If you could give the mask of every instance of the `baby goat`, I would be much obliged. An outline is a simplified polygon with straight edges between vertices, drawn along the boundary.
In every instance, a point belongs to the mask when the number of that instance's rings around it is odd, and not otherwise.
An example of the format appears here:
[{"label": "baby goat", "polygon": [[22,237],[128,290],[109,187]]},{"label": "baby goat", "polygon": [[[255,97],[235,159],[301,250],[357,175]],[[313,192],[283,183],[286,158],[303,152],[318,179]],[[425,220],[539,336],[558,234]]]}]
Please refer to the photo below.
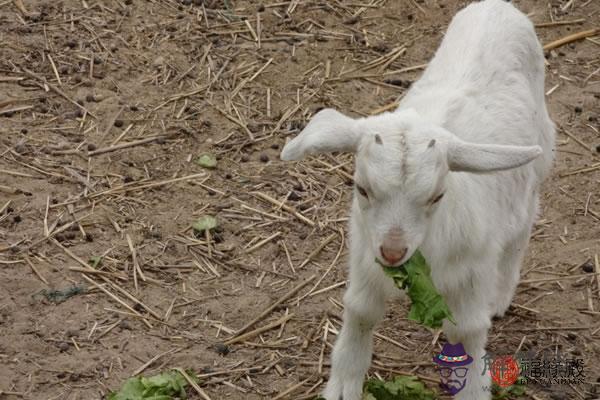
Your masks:
[{"label": "baby goat", "polygon": [[519,279],[519,270],[538,208],[539,189],[553,162],[554,128],[546,109],[544,94],[544,57],[532,25],[528,18],[511,5],[500,0],[487,0],[468,6],[455,16],[435,56],[420,79],[405,96],[395,112],[355,119],[330,109],[319,111],[302,132],[285,146],[281,155],[282,160],[298,160],[309,154],[338,151],[354,152],[356,158],[355,187],[350,224],[350,283],[344,298],[345,309],[343,326],[333,350],[331,376],[324,393],[326,400],[359,400],[361,395],[363,379],[371,360],[373,327],[383,317],[386,298],[398,291],[375,260],[391,266],[400,266],[419,248],[431,267],[432,279],[453,313],[457,325],[445,321],[443,329],[450,343],[461,342],[475,361],[469,367],[467,385],[457,394],[456,399],[483,400],[490,398],[490,377],[482,374],[484,368],[482,359],[492,316],[502,316],[509,306]]}]

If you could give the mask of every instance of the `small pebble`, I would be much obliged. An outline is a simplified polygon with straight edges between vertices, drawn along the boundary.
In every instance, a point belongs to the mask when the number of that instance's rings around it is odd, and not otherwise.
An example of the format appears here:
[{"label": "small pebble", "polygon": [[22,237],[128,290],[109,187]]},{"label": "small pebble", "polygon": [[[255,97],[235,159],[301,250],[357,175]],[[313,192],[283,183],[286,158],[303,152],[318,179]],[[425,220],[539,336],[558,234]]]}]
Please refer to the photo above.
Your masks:
[{"label": "small pebble", "polygon": [[583,271],[587,273],[591,273],[594,272],[594,265],[589,261],[584,264],[583,263],[582,267],[581,267]]},{"label": "small pebble", "polygon": [[70,329],[65,332],[65,336],[69,338],[74,337],[78,337],[78,332],[74,330]]},{"label": "small pebble", "polygon": [[119,120],[119,119],[114,122],[114,126],[120,128],[121,126],[122,128],[124,124],[123,120]]},{"label": "small pebble", "polygon": [[214,348],[218,354],[225,356],[225,355],[229,354],[230,350],[230,348],[226,345],[222,343],[219,343],[215,345]]},{"label": "small pebble", "polygon": [[269,161],[269,157],[265,154],[261,154],[260,157],[260,161],[264,163],[265,163]]},{"label": "small pebble", "polygon": [[165,64],[165,60],[163,56],[158,56],[153,62],[153,66],[155,67],[159,67]]},{"label": "small pebble", "polygon": [[65,342],[62,342],[58,344],[58,347],[61,352],[67,352],[65,351],[69,350],[70,346],[69,344]]},{"label": "small pebble", "polygon": [[246,155],[242,155],[241,160],[241,162],[247,162],[249,161],[249,157]]},{"label": "small pebble", "polygon": [[288,200],[293,201],[297,201],[301,200],[301,196],[297,193],[294,191],[293,191],[289,194],[288,199]]},{"label": "small pebble", "polygon": [[575,106],[574,111],[579,114],[580,113],[583,111],[582,107],[580,106]]},{"label": "small pebble", "polygon": [[93,151],[97,149],[97,146],[96,145],[92,143],[88,143],[87,148],[88,151]]}]

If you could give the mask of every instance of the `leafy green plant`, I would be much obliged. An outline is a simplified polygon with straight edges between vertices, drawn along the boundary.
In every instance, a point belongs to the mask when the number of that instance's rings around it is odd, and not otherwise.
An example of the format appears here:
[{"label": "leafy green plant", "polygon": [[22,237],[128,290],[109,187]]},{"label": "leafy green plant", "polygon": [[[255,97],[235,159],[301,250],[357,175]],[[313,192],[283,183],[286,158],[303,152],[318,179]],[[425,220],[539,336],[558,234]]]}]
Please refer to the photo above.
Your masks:
[{"label": "leafy green plant", "polygon": [[516,383],[506,388],[503,388],[498,385],[494,383],[492,387],[492,394],[493,400],[505,400],[519,398],[525,394],[526,390],[525,384],[518,380]]},{"label": "leafy green plant", "polygon": [[123,385],[119,391],[109,394],[107,400],[164,400],[187,399],[185,389],[188,384],[187,380],[178,371],[170,371],[147,378],[145,377],[133,377],[128,379]]},{"label": "leafy green plant", "polygon": [[399,267],[389,267],[382,264],[376,260],[383,268],[385,273],[393,279],[397,287],[406,290],[409,297],[412,303],[408,317],[411,320],[431,328],[440,328],[444,319],[448,320],[455,323],[452,314],[443,298],[434,286],[430,273],[430,269],[423,255],[417,250],[408,261]]},{"label": "leafy green plant", "polygon": [[365,383],[364,392],[364,400],[433,400],[438,397],[434,392],[426,388],[425,385],[414,376],[396,376],[393,380],[387,381],[383,381],[376,379],[371,379]]},{"label": "leafy green plant", "polygon": [[201,234],[208,230],[208,231],[212,231],[214,229],[218,227],[218,222],[216,218],[210,215],[206,215],[198,219],[192,224],[192,228],[197,232]]},{"label": "leafy green plant", "polygon": [[100,256],[91,256],[88,261],[88,263],[92,268],[96,269],[101,265],[102,261],[102,257]]},{"label": "leafy green plant", "polygon": [[195,161],[197,164],[203,167],[208,169],[212,169],[216,168],[217,164],[217,160],[215,156],[214,155],[209,153],[205,153],[198,157]]}]

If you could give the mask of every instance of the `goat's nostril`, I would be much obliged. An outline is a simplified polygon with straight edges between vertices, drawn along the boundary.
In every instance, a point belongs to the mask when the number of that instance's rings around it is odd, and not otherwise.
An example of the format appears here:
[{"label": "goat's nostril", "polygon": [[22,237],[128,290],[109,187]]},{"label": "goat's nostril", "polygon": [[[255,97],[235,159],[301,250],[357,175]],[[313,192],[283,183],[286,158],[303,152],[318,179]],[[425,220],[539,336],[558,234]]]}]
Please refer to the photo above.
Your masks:
[{"label": "goat's nostril", "polygon": [[395,264],[401,260],[405,255],[407,251],[406,247],[399,249],[391,248],[387,248],[381,245],[380,250],[382,256],[387,263],[391,265]]}]

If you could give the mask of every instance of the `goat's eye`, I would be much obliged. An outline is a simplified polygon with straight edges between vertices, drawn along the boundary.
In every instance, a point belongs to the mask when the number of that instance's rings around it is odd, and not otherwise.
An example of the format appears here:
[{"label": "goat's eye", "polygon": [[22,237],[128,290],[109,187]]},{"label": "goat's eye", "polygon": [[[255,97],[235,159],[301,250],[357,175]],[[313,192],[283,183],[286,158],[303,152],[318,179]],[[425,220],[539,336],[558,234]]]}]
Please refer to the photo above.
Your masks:
[{"label": "goat's eye", "polygon": [[443,198],[444,194],[445,193],[441,193],[432,200],[431,204],[434,204],[438,202]]},{"label": "goat's eye", "polygon": [[359,193],[363,196],[368,199],[369,196],[368,195],[367,191],[361,186],[357,185],[356,187]]}]

